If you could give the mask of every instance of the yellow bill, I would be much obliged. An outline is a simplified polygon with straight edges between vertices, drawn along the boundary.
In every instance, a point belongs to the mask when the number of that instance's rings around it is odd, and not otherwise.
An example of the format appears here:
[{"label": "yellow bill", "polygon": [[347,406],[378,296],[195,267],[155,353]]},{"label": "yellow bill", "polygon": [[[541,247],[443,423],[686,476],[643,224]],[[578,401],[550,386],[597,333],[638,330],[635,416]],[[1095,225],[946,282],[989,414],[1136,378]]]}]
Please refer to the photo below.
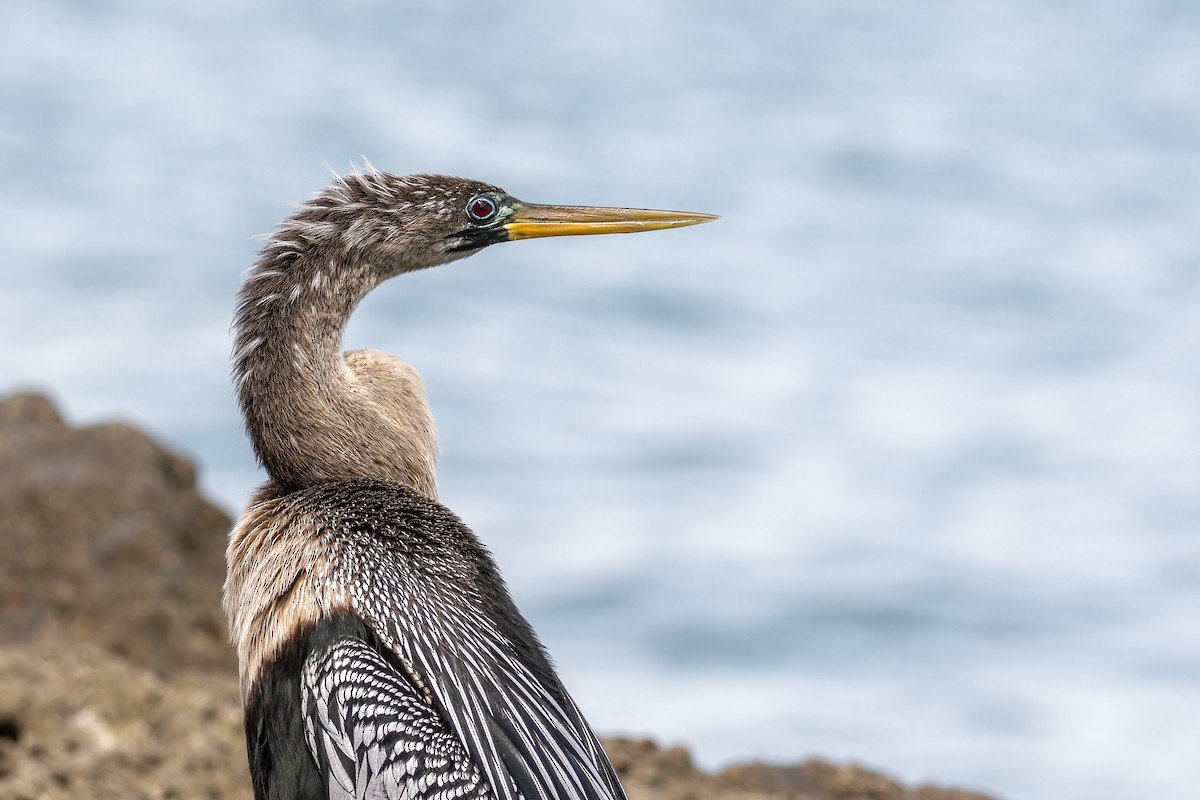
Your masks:
[{"label": "yellow bill", "polygon": [[517,240],[553,236],[588,235],[639,232],[695,225],[718,219],[716,215],[699,213],[641,209],[521,204],[503,225],[510,240]]}]

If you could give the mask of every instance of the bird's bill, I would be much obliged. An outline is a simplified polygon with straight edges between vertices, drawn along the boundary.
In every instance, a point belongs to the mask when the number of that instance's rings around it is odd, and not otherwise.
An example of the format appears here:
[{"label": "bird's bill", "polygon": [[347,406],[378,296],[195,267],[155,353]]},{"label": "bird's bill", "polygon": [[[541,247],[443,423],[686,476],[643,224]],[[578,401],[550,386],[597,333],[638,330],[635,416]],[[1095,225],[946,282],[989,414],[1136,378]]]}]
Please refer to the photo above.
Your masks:
[{"label": "bird's bill", "polygon": [[715,215],[698,213],[640,209],[522,204],[503,226],[510,240],[517,240],[551,236],[594,235],[598,234],[629,233],[695,225],[718,219]]}]

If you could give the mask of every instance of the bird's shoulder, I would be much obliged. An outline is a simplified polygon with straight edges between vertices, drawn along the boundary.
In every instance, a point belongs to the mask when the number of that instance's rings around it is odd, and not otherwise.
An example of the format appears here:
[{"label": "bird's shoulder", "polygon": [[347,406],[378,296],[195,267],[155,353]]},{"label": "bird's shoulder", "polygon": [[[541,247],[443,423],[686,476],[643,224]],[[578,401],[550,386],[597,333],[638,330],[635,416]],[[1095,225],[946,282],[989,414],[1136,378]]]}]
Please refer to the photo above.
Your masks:
[{"label": "bird's shoulder", "polygon": [[289,525],[317,526],[324,530],[377,538],[396,539],[405,538],[456,545],[477,539],[461,519],[442,503],[407,486],[389,481],[356,479],[317,484],[284,493],[267,485],[250,503],[251,512],[258,509],[279,520],[286,520]]},{"label": "bird's shoulder", "polygon": [[439,503],[404,487],[371,481],[352,481],[326,484],[288,492],[268,483],[257,493],[231,535],[228,547],[224,603],[241,666],[243,694],[247,693],[261,670],[294,634],[335,611],[349,610],[369,619],[371,609],[464,607],[488,593],[476,588],[464,595],[453,591],[455,583],[473,587],[490,584],[488,555],[467,527]]},{"label": "bird's shoulder", "polygon": [[231,535],[230,564],[249,556],[273,552],[279,557],[297,557],[305,549],[317,549],[327,558],[341,558],[367,551],[383,566],[390,568],[465,568],[471,565],[490,565],[490,555],[470,528],[445,505],[404,485],[383,481],[361,479],[324,483],[286,492],[269,483],[259,490]]}]

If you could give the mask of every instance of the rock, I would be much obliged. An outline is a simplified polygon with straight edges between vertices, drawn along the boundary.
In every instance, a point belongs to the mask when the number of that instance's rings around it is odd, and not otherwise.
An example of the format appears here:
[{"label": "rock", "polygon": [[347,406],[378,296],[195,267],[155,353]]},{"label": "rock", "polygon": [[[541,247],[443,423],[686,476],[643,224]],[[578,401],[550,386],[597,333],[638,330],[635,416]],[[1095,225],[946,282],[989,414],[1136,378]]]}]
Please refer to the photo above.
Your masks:
[{"label": "rock", "polygon": [[227,516],[197,493],[193,466],[127,425],[112,423],[80,428],[69,428],[45,397],[23,393],[0,402],[0,538],[6,549],[0,563],[0,642],[28,641],[41,634],[92,641],[163,674],[186,669],[232,669],[234,664],[219,603],[225,541],[231,524]]},{"label": "rock", "polygon": [[785,766],[756,763],[733,765],[716,775],[717,783],[726,790],[762,793],[773,797],[826,799],[831,800],[992,800],[985,795],[959,790],[942,788],[929,785],[907,788],[889,776],[855,764],[837,764],[821,759],[811,759],[795,765]]},{"label": "rock", "polygon": [[77,800],[111,798],[250,800],[251,796],[236,679],[225,672],[195,672],[167,679],[89,642],[44,639],[28,646],[0,648],[0,795],[4,800]]},{"label": "rock", "polygon": [[[0,793],[2,800],[80,800],[111,798],[247,800],[251,797],[234,661],[219,604],[224,547],[231,520],[197,493],[192,465],[128,426],[115,423],[79,428],[68,427],[46,397],[23,393],[0,401],[0,538],[6,549],[0,564]],[[811,760],[792,766],[738,765],[714,775],[696,769],[684,747],[661,748],[649,741],[617,738],[604,741],[632,800],[989,800],[981,795],[931,787],[906,788],[884,775],[861,767]]]},{"label": "rock", "polygon": [[821,759],[811,759],[795,765],[779,766],[758,762],[731,766],[713,775],[696,769],[686,748],[676,746],[663,749],[650,740],[615,738],[605,740],[604,745],[633,800],[993,800],[984,795],[929,786],[908,788],[884,774],[853,764],[838,765]]}]

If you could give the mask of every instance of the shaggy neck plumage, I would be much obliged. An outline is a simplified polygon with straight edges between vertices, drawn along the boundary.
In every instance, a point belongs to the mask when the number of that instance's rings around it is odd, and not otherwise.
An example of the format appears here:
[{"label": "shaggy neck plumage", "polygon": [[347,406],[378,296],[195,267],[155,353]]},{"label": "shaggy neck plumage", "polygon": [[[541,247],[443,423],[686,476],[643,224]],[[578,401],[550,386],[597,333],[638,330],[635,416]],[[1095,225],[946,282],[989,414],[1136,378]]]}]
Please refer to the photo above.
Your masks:
[{"label": "shaggy neck plumage", "polygon": [[286,224],[263,249],[241,292],[235,322],[234,372],[247,430],[259,460],[282,491],[291,491],[328,482],[366,478],[404,484],[435,498],[433,426],[418,379],[403,363],[381,354],[368,354],[348,365],[340,350],[344,325],[361,299],[380,282],[380,273],[368,263],[369,246],[346,247],[345,231],[329,219],[304,219],[304,211]]}]

